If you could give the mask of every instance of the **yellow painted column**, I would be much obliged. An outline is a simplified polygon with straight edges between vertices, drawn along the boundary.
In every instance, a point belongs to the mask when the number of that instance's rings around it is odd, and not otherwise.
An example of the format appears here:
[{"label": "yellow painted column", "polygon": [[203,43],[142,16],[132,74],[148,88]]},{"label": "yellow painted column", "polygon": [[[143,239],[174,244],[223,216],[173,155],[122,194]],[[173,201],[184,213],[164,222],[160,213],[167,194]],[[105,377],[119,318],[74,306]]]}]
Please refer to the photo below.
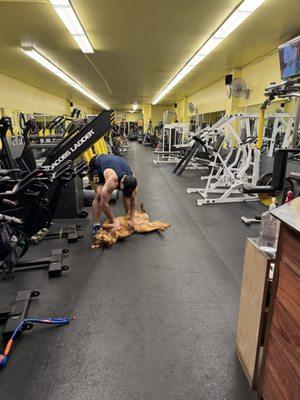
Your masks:
[{"label": "yellow painted column", "polygon": [[176,110],[179,123],[183,123],[184,119],[184,101],[183,99],[178,101],[177,102],[177,108]]},{"label": "yellow painted column", "polygon": [[[237,113],[240,105],[240,99],[232,96],[231,94],[230,98],[227,98],[226,105],[226,113],[227,115],[231,115]],[[241,70],[239,69],[235,69],[229,72],[229,73],[233,75],[232,79],[239,78],[241,77]],[[224,85],[224,89],[225,91],[225,87]]]},{"label": "yellow painted column", "polygon": [[189,119],[188,106],[188,98],[186,95],[183,99],[183,105],[182,103],[183,111],[183,123],[189,123]]},{"label": "yellow painted column", "polygon": [[144,126],[144,130],[145,132],[147,128],[150,120],[151,120],[151,114],[152,106],[149,104],[146,104],[142,105],[143,120]]},{"label": "yellow painted column", "polygon": [[71,104],[70,100],[66,100],[66,113],[67,115],[71,115],[71,106],[70,102]]},{"label": "yellow painted column", "polygon": [[178,121],[181,123],[189,123],[190,119],[191,119],[189,115],[188,105],[189,101],[188,96],[185,96],[184,98],[177,102],[177,106],[176,113],[177,111]]}]

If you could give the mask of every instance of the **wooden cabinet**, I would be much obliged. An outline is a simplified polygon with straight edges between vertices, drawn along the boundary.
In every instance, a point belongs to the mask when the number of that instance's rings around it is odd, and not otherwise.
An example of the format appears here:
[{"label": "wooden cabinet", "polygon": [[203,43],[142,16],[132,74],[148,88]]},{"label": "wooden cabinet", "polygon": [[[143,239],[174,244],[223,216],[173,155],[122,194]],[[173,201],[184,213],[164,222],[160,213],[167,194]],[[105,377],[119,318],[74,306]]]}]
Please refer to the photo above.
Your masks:
[{"label": "wooden cabinet", "polygon": [[237,329],[236,342],[236,352],[239,359],[250,384],[252,388],[256,389],[257,383],[260,351],[264,340],[265,322],[267,314],[267,304],[270,285],[269,278],[269,272],[271,264],[271,260],[268,255],[260,249],[255,239],[247,238],[246,243],[244,259],[243,273]]},{"label": "wooden cabinet", "polygon": [[300,400],[300,199],[298,198],[292,202],[275,210],[273,214],[281,220],[281,225],[275,270],[273,290],[270,305],[270,313],[267,326],[266,341],[263,360],[259,394],[259,398],[263,400]]}]

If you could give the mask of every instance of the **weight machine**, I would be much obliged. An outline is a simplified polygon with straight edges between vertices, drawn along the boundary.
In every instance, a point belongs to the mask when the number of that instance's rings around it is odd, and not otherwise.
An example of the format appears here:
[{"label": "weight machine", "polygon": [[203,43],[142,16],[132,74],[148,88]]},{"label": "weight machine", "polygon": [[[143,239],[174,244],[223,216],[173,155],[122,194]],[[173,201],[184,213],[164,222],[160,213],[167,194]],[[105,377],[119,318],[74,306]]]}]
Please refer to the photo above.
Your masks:
[{"label": "weight machine", "polygon": [[152,126],[152,121],[150,120],[145,134],[144,135],[142,141],[142,145],[144,146],[151,145],[151,137],[153,137],[154,133],[153,124]]},{"label": "weight machine", "polygon": [[[181,175],[184,171],[193,162],[197,162],[197,154],[203,150],[204,144],[209,145],[208,141],[212,140],[216,140],[219,135],[223,135],[228,138],[232,136],[230,140],[231,143],[228,143],[230,149],[233,149],[234,145],[240,141],[240,138],[233,124],[240,118],[244,118],[244,114],[235,114],[228,116],[224,116],[212,126],[199,129],[196,132],[192,137],[190,141],[190,149],[186,152],[185,156],[178,160],[177,164],[173,171],[174,174]],[[199,161],[200,165],[203,160],[203,157]],[[203,162],[206,164],[207,159]],[[184,146],[176,146],[180,148]]]},{"label": "weight machine", "polygon": [[171,124],[164,124],[162,131],[161,150],[156,149],[153,153],[157,155],[157,159],[152,161],[154,164],[167,163],[177,163],[179,159],[180,151],[176,149],[176,146],[180,146],[184,144],[188,138],[188,124],[182,123],[173,123]]},{"label": "weight machine", "polygon": [[[287,149],[280,149],[275,154],[275,159],[272,174],[266,174],[265,184],[262,186],[244,187],[244,193],[255,193],[264,198],[264,202],[266,202],[266,198],[269,198],[269,202],[272,197],[277,197],[279,204],[283,204],[286,192],[291,189],[290,184],[290,179],[297,179],[299,174],[295,173],[294,176],[292,172],[287,179],[286,176],[286,172],[289,154],[295,154],[299,153],[299,139],[300,117],[300,77],[292,80],[288,80],[278,84],[272,84],[268,87],[266,89],[265,95],[267,98],[261,107],[260,120],[260,128],[258,138],[259,138],[257,147],[261,149],[262,143],[263,122],[265,111],[268,105],[277,97],[281,99],[290,99],[294,98],[296,102],[295,107],[296,109],[293,130],[290,140],[290,147]],[[252,218],[243,217],[240,219],[247,225],[260,222],[260,217]],[[264,177],[260,178],[262,182]]]},{"label": "weight machine", "polygon": [[258,197],[254,194],[242,193],[241,190],[245,185],[255,185],[259,177],[259,161],[260,153],[255,146],[254,143],[257,138],[250,136],[243,141],[239,143],[239,149],[235,161],[228,166],[221,156],[217,153],[209,175],[207,181],[205,188],[188,188],[186,193],[196,193],[200,194],[202,198],[197,200],[197,205],[224,203],[257,201]]},{"label": "weight machine", "polygon": [[[294,115],[287,113],[276,113],[274,114],[266,116],[266,121],[264,131],[264,135],[263,146],[266,147],[266,155],[269,157],[273,157],[275,151],[279,144],[280,140],[281,142],[280,148],[289,148],[292,136],[295,117]],[[273,126],[271,136],[268,138],[266,134],[267,130],[267,124],[271,119]]]},{"label": "weight machine", "polygon": [[178,122],[177,115],[177,113],[173,111],[168,111],[168,110],[163,112],[163,125],[169,124],[176,123]]},{"label": "weight machine", "polygon": [[110,117],[111,111],[102,111],[99,115],[94,118],[79,131],[66,137],[52,149],[47,152],[45,161],[43,162],[43,166],[45,166],[52,170],[56,168],[62,163],[69,160],[74,161],[99,140],[110,130],[111,126]]}]

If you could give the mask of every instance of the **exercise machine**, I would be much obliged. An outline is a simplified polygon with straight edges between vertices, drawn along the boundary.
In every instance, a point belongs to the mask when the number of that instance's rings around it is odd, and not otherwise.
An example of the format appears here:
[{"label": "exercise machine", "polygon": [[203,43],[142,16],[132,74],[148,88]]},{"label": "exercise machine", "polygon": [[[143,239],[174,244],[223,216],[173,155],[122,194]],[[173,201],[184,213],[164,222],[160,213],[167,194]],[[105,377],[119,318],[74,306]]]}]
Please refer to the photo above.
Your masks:
[{"label": "exercise machine", "polygon": [[[5,341],[9,340],[12,335],[17,328],[20,324],[22,320],[26,319],[29,310],[30,304],[32,299],[38,297],[41,293],[37,290],[24,290],[22,291],[18,291],[11,307],[8,307],[5,309],[0,310],[0,323],[5,323],[4,328],[2,332],[2,336]],[[26,325],[23,329],[26,330]]]},{"label": "exercise machine", "polygon": [[153,152],[157,155],[157,159],[152,161],[154,164],[167,163],[177,163],[179,158],[180,151],[175,147],[184,144],[188,138],[188,124],[180,123],[173,123],[171,124],[164,124],[161,135],[161,139],[157,147]]},{"label": "exercise machine", "polygon": [[[262,119],[267,106],[277,97],[280,98],[296,99],[296,106],[295,121],[289,149],[284,149],[278,150],[275,154],[275,159],[272,174],[267,174],[269,179],[265,179],[265,184],[262,186],[244,187],[244,191],[248,193],[256,193],[264,196],[264,202],[266,203],[269,198],[269,204],[272,197],[278,197],[279,204],[283,203],[286,194],[288,190],[293,190],[293,182],[290,180],[296,175],[290,174],[289,178],[286,178],[286,172],[288,160],[291,153],[295,154],[299,153],[299,136],[300,114],[300,79],[299,77],[292,80],[288,80],[277,84],[272,84],[266,89],[265,96],[267,97],[261,108],[261,115]],[[253,219],[242,217],[242,221],[248,225],[260,221],[259,217]],[[262,143],[262,136],[260,133],[260,146]]]},{"label": "exercise machine", "polygon": [[205,188],[188,188],[186,193],[196,193],[200,194],[202,198],[196,201],[197,205],[244,202],[257,201],[258,199],[257,194],[245,193],[242,190],[245,185],[255,185],[259,176],[259,165],[260,153],[255,145],[256,138],[251,136],[239,143],[239,152],[238,152],[234,162],[228,165],[226,163],[220,155],[219,152],[216,152],[215,159],[210,171]]}]

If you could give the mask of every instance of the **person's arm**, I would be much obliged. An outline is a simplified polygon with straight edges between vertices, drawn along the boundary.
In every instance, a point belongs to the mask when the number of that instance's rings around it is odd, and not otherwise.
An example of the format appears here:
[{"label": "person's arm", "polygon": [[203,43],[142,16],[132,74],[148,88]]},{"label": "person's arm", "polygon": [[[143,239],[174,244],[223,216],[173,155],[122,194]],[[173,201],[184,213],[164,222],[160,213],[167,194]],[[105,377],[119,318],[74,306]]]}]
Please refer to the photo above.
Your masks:
[{"label": "person's arm", "polygon": [[104,173],[106,180],[105,184],[102,189],[101,196],[101,201],[100,205],[103,211],[108,218],[111,223],[115,224],[115,218],[110,208],[109,203],[111,196],[113,192],[116,188],[118,184],[116,177],[110,174],[106,174]]},{"label": "person's arm", "polygon": [[100,205],[103,211],[108,218],[111,223],[114,223],[115,218],[109,206],[109,202],[111,197],[111,194],[107,189],[105,184],[102,190],[101,196],[101,200]]},{"label": "person's arm", "polygon": [[124,209],[126,213],[126,215],[129,215],[130,209],[130,198],[126,197],[123,194],[123,203]]},{"label": "person's arm", "polygon": [[129,224],[133,229],[134,227],[134,219],[136,204],[137,191],[135,190],[132,194],[129,200]]},{"label": "person's arm", "polygon": [[131,197],[130,198],[130,207],[129,216],[132,221],[134,217],[136,204],[137,190],[133,190],[135,191],[133,192]]}]

